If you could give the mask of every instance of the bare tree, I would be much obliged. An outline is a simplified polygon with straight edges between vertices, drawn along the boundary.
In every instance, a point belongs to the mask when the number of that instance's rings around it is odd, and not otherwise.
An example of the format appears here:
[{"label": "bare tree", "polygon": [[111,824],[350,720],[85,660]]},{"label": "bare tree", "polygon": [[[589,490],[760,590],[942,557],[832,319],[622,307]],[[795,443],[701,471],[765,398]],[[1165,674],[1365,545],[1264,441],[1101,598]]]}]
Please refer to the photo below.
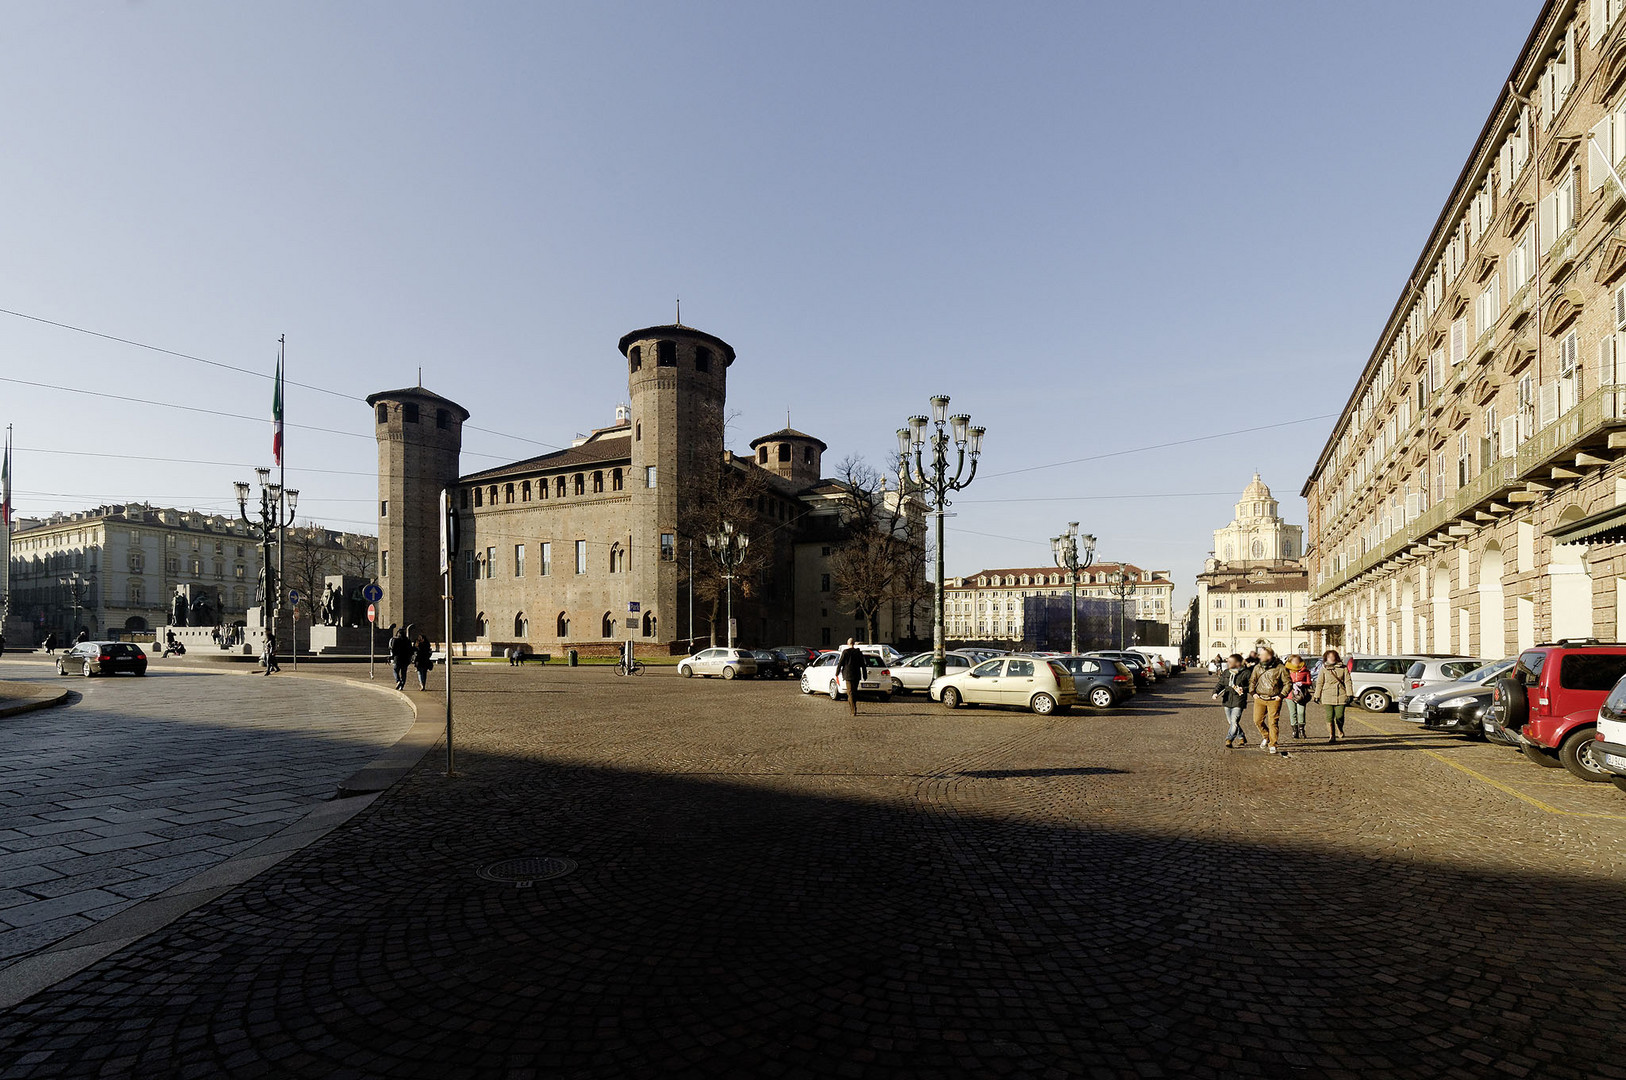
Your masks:
[{"label": "bare tree", "polygon": [[733,591],[737,602],[751,598],[773,545],[764,542],[771,526],[760,508],[768,486],[750,463],[737,460],[731,453],[726,452],[713,461],[698,462],[680,497],[678,530],[680,542],[695,545],[693,588],[695,601],[709,624],[709,641],[715,646],[724,613],[727,588],[722,569],[705,546],[705,536],[719,532],[725,520],[751,540],[742,563],[734,569]]},{"label": "bare tree", "polygon": [[373,581],[377,566],[377,541],[375,537],[344,534],[341,538],[336,572]]},{"label": "bare tree", "polygon": [[307,521],[286,531],[283,574],[285,586],[299,591],[301,595],[300,607],[309,619],[320,612],[320,598],[325,588],[325,578],[335,570],[341,550],[330,531],[317,523]]},{"label": "bare tree", "polygon": [[842,487],[840,518],[845,538],[834,547],[830,562],[832,582],[840,596],[852,605],[853,613],[863,618],[867,637],[872,641],[879,635],[879,613],[888,603],[901,602],[912,605],[921,601],[924,578],[924,533],[917,515],[909,514],[910,501],[889,483],[889,478],[858,456],[850,456],[838,466],[836,476]]}]

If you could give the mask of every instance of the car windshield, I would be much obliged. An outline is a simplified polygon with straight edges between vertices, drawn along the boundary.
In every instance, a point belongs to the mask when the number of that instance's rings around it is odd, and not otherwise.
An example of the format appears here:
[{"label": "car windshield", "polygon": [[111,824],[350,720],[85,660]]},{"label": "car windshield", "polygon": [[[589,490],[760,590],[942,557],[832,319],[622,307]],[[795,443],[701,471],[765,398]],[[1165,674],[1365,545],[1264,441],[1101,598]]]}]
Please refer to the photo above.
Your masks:
[{"label": "car windshield", "polygon": [[1467,683],[1481,683],[1490,681],[1498,677],[1510,669],[1515,662],[1514,658],[1505,658],[1476,668],[1461,676],[1459,681]]}]

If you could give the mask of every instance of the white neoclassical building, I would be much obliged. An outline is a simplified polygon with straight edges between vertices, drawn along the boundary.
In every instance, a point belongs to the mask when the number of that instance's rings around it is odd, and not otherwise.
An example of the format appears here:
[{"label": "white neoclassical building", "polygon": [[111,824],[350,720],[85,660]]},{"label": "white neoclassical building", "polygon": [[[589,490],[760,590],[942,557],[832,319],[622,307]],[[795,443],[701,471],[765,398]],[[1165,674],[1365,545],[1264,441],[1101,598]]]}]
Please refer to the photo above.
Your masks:
[{"label": "white neoclassical building", "polygon": [[1197,578],[1198,641],[1203,655],[1245,653],[1266,645],[1280,655],[1318,651],[1321,636],[1303,627],[1308,603],[1308,577],[1303,565],[1303,527],[1285,522],[1269,488],[1256,472],[1242,494],[1231,522],[1214,532],[1214,548]]}]

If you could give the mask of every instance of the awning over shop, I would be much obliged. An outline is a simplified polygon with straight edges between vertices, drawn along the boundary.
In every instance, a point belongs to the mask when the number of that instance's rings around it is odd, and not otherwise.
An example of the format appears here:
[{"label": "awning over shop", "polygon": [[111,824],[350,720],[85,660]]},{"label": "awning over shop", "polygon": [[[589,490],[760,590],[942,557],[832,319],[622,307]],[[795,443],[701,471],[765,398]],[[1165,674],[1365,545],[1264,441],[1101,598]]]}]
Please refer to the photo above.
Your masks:
[{"label": "awning over shop", "polygon": [[1626,506],[1618,506],[1564,524],[1550,532],[1554,545],[1621,543],[1626,542]]}]

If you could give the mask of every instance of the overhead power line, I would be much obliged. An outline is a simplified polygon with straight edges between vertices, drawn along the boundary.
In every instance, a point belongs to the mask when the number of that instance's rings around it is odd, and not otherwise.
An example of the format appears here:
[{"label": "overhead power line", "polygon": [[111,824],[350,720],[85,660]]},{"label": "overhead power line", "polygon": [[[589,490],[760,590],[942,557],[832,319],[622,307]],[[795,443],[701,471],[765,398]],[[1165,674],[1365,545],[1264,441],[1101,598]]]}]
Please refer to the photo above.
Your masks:
[{"label": "overhead power line", "polygon": [[1339,414],[1322,414],[1292,420],[1217,433],[1116,451],[1108,452],[1062,461],[984,474],[985,478],[1013,475],[1162,449],[1170,448],[1317,421],[1335,418]]}]

